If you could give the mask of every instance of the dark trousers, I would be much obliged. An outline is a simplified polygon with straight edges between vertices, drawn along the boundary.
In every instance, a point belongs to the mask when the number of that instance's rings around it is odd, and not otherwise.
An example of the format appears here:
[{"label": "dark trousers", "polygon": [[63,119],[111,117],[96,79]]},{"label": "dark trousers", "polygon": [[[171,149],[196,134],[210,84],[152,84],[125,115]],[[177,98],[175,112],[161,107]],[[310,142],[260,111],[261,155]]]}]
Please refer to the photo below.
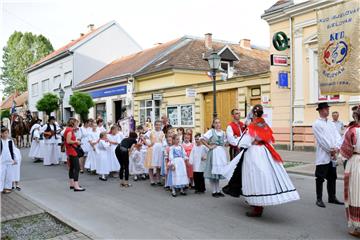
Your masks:
[{"label": "dark trousers", "polygon": [[331,163],[316,166],[315,174],[316,180],[316,191],[317,199],[322,201],[323,184],[324,181],[326,178],[327,182],[328,200],[333,200],[335,199],[336,187],[336,182],[337,176],[336,167],[333,167],[332,162],[329,162]]},{"label": "dark trousers", "polygon": [[80,168],[79,162],[79,158],[76,156],[68,156],[69,164],[69,178],[75,180],[73,181],[78,181]]},{"label": "dark trousers", "polygon": [[202,172],[193,172],[193,176],[195,187],[194,187],[196,191],[201,192],[205,192],[206,188],[205,189],[205,184],[204,173]]},{"label": "dark trousers", "polygon": [[129,154],[128,149],[119,146],[115,149],[115,153],[120,165],[120,169],[119,176],[122,181],[124,177],[124,172],[125,174],[125,181],[128,181],[129,177]]},{"label": "dark trousers", "polygon": [[236,157],[240,152],[239,148],[237,147],[230,146],[229,149],[230,161]]}]

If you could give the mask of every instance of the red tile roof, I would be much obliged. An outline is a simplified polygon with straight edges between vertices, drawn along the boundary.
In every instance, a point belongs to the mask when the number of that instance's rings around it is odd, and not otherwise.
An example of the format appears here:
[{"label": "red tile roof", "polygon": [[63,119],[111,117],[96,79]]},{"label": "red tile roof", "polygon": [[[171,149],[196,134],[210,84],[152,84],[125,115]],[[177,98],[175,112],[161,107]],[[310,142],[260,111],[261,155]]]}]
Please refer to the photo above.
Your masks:
[{"label": "red tile roof", "polygon": [[52,58],[53,58],[67,51],[73,46],[87,37],[91,34],[98,30],[101,27],[94,29],[74,40],[73,40],[65,45],[54,51],[41,59],[37,62],[30,66],[28,69],[32,69],[32,68],[36,67]]},{"label": "red tile roof", "polygon": [[28,98],[28,93],[27,91],[19,95],[18,93],[14,93],[9,96],[1,105],[1,109],[10,109],[12,106],[14,100],[16,103],[16,107],[21,106],[22,106],[27,102]]},{"label": "red tile roof", "polygon": [[[138,76],[169,69],[182,69],[208,71],[208,63],[203,58],[203,54],[208,51],[205,46],[204,40],[185,36],[185,37],[162,44],[116,60],[103,68],[79,84],[78,88],[104,80],[110,80],[112,78],[127,74],[132,74]],[[268,72],[270,68],[269,55],[268,51],[254,48],[250,49],[241,48],[239,44],[233,44],[216,41],[212,41],[214,50],[218,51],[228,45],[240,59],[239,61],[234,63],[234,76],[249,75]]]}]

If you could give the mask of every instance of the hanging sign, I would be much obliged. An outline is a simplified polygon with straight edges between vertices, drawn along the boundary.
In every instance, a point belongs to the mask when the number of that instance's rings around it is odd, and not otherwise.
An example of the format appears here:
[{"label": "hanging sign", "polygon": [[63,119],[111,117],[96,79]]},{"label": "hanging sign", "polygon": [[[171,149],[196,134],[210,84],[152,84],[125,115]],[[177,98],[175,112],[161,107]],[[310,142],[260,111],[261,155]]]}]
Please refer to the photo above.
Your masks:
[{"label": "hanging sign", "polygon": [[270,56],[270,61],[272,66],[288,66],[288,56],[284,55],[280,55],[272,54]]},{"label": "hanging sign", "polygon": [[289,48],[289,44],[290,40],[285,33],[280,31],[281,32],[276,32],[273,37],[272,42],[275,49],[279,51],[283,51]]},{"label": "hanging sign", "polygon": [[318,51],[319,72],[318,72],[321,95],[329,95],[343,93],[359,95],[360,90],[360,73],[359,69],[360,63],[360,0],[350,0],[327,8],[321,9],[317,11]]}]

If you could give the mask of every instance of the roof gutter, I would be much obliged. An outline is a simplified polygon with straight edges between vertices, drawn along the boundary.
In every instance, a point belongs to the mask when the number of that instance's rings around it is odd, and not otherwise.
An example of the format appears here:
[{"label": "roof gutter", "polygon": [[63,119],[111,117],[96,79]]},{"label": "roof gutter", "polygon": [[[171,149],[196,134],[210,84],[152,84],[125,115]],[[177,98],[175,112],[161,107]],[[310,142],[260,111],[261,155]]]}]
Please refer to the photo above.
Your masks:
[{"label": "roof gutter", "polygon": [[43,62],[38,65],[31,67],[31,66],[24,71],[25,73],[29,73],[35,70],[51,63],[55,61],[70,55],[72,52],[68,50],[64,52],[54,56],[54,57],[51,58]]},{"label": "roof gutter", "polygon": [[81,89],[90,87],[98,84],[99,83],[105,82],[113,80],[121,79],[127,77],[132,76],[132,74],[131,73],[127,73],[125,74],[119,75],[109,78],[105,78],[98,80],[95,81],[90,83],[80,84],[73,88],[75,90],[79,90]]}]

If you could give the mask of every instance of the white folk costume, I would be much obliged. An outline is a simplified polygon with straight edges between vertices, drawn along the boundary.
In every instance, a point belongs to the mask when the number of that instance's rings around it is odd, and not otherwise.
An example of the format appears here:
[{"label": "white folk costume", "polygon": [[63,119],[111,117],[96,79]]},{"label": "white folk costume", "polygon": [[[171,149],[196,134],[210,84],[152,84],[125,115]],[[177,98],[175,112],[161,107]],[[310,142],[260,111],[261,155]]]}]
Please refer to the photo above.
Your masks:
[{"label": "white folk costume", "polygon": [[204,134],[203,139],[208,142],[209,145],[216,145],[215,149],[210,149],[207,154],[207,158],[204,173],[205,178],[212,180],[217,180],[224,179],[222,175],[222,169],[226,166],[228,161],[226,152],[225,147],[227,140],[225,132],[221,130],[210,129]]},{"label": "white folk costume", "polygon": [[165,137],[164,133],[160,130],[161,131],[155,131],[151,132],[150,137],[150,139],[152,146],[148,148],[145,165],[146,168],[150,169],[155,168],[159,168],[161,167],[161,163],[163,159],[163,153],[162,151],[163,141]]},{"label": "white folk costume", "polygon": [[104,140],[102,139],[101,138],[97,146],[98,156],[96,160],[96,173],[100,175],[106,175],[110,173],[110,160],[108,156],[108,151],[110,148],[110,144]]},{"label": "white folk costume", "polygon": [[84,167],[89,170],[94,171],[96,170],[96,162],[98,158],[99,157],[97,148],[97,144],[96,144],[92,146],[90,143],[97,143],[97,142],[99,139],[99,133],[96,131],[92,131],[88,134],[87,138],[89,145],[88,155],[86,159],[85,165]]},{"label": "white folk costume", "polygon": [[346,215],[349,229],[356,232],[360,234],[360,124],[355,124],[349,128],[345,135],[344,143],[342,145],[340,149],[340,154],[339,158],[342,160],[348,160],[346,166],[344,174],[344,195]]},{"label": "white folk costume", "polygon": [[103,132],[106,132],[106,128],[104,126],[100,126],[100,128],[98,125],[97,130],[99,134]]},{"label": "white folk costume", "polygon": [[203,145],[194,145],[191,151],[189,159],[189,163],[192,165],[193,169],[193,177],[195,186],[195,190],[198,192],[204,192],[205,190],[205,184],[204,175],[205,163],[204,159],[206,159],[208,149]]},{"label": "white folk costume", "polygon": [[119,133],[115,135],[109,134],[107,136],[110,142],[116,142],[116,144],[111,144],[109,149],[108,156],[108,157],[110,161],[110,172],[115,172],[120,170],[120,165],[115,153],[115,150],[118,144],[120,144],[123,139],[122,137]]},{"label": "white folk costume", "polygon": [[328,198],[329,202],[336,200],[336,183],[337,175],[335,161],[335,156],[331,156],[331,149],[339,149],[342,143],[342,139],[333,122],[325,118],[320,118],[315,121],[312,127],[313,131],[316,141],[316,159],[315,163],[316,167],[315,173],[316,179],[316,188],[317,202],[322,202],[323,183],[326,178],[327,182]]},{"label": "white folk costume", "polygon": [[229,143],[230,147],[229,146],[230,159],[232,159],[240,152],[238,147],[237,146],[239,142],[240,137],[242,134],[245,126],[240,120],[238,123],[234,122],[230,122],[226,129],[226,133],[227,139]]},{"label": "white folk costume", "polygon": [[32,140],[31,147],[29,153],[29,157],[32,159],[38,159],[43,158],[42,152],[41,149],[40,130],[41,126],[38,124],[34,124],[31,129],[30,132],[31,142]]},{"label": "white folk costume", "polygon": [[90,151],[90,146],[88,141],[89,137],[90,132],[91,134],[92,128],[88,127],[86,127],[82,126],[79,130],[80,135],[81,147],[82,148],[84,152],[84,156],[87,156],[89,151]]},{"label": "white folk costume", "polygon": [[129,157],[129,164],[130,168],[129,171],[131,175],[140,175],[145,173],[145,169],[142,154],[140,150],[134,149],[131,153]]},{"label": "white folk costume", "polygon": [[61,128],[56,124],[51,124],[47,123],[41,128],[40,132],[44,134],[44,138],[47,132],[51,132],[54,134],[44,140],[44,149],[43,153],[44,155],[44,159],[43,163],[44,165],[48,165],[59,164],[59,160],[61,157],[60,150],[60,146],[58,145],[59,141],[59,136],[55,133]]},{"label": "white folk costume", "polygon": [[169,156],[169,166],[170,164],[167,180],[167,186],[171,187],[172,188],[183,188],[189,184],[189,180],[187,174],[186,168],[185,161],[187,158],[185,151],[182,146],[177,145],[179,146],[172,146],[170,147]]},{"label": "white folk costume", "polygon": [[[8,190],[12,189],[12,185],[13,181],[19,181],[20,179],[20,172],[21,156],[20,151],[16,148],[14,143],[12,139],[7,139],[5,140],[1,139],[1,144],[0,148],[1,154],[0,153],[1,165],[1,172],[0,187],[0,191],[1,193],[4,189],[8,189]],[[19,167],[14,167],[13,161],[14,159],[18,165],[19,163]]]},{"label": "white folk costume", "polygon": [[248,127],[248,131],[242,138],[240,142],[240,147],[246,150],[237,155],[224,170],[223,175],[229,180],[229,185],[223,188],[224,193],[237,197],[241,194],[250,205],[255,206],[261,206],[276,205],[294,201],[299,199],[299,195],[283,166],[281,157],[275,150],[271,144],[274,142],[272,131],[263,118],[255,118]]}]

